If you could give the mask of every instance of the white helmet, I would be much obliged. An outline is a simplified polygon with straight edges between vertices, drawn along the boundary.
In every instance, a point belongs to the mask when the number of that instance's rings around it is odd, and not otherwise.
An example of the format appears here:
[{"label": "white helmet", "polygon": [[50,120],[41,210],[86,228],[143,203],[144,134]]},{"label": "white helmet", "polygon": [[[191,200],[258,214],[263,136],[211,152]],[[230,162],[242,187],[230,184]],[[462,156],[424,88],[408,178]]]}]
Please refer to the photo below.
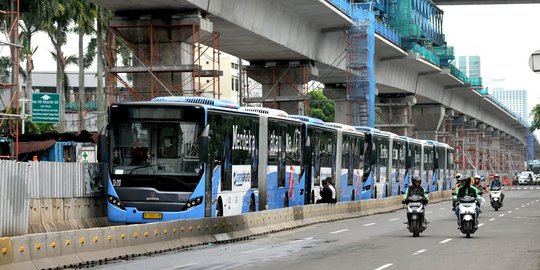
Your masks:
[{"label": "white helmet", "polygon": [[481,179],[481,176],[477,174],[474,176],[474,179]]}]

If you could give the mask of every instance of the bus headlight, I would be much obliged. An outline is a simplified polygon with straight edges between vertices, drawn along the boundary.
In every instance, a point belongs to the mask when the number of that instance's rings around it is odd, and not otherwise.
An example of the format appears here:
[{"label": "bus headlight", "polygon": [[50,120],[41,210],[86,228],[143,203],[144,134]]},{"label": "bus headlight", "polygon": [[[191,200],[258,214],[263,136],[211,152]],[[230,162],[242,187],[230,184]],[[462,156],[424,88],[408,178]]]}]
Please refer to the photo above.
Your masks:
[{"label": "bus headlight", "polygon": [[193,198],[189,200],[184,208],[184,210],[188,210],[188,209],[196,206],[201,204],[203,200],[202,201],[202,196],[194,198]]},{"label": "bus headlight", "polygon": [[108,198],[108,202],[113,205],[123,210],[125,210],[125,208],[119,199],[119,198],[109,195]]}]

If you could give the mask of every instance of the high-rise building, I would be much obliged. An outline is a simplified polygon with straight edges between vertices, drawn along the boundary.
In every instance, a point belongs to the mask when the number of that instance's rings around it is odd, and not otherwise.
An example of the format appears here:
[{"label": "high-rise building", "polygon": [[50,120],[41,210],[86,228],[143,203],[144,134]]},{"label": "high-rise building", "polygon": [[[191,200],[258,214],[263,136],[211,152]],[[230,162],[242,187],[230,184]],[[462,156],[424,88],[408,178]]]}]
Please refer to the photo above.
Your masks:
[{"label": "high-rise building", "polygon": [[523,89],[511,89],[495,88],[492,92],[492,96],[499,101],[505,106],[520,116],[525,120],[529,119],[528,110],[528,106],[527,91]]},{"label": "high-rise building", "polygon": [[481,76],[481,70],[480,57],[478,56],[459,56],[458,59],[458,68],[463,72],[470,78],[480,78]]}]

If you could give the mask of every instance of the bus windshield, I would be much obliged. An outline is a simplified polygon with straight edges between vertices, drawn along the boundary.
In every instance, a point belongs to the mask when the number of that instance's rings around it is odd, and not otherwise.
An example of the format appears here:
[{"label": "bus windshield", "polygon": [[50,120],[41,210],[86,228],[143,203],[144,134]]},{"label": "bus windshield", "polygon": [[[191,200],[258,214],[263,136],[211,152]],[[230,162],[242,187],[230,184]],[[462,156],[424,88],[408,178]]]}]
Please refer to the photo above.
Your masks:
[{"label": "bus windshield", "polygon": [[199,159],[198,139],[200,135],[200,124],[195,122],[166,122],[136,121],[127,121],[114,126],[112,130],[112,160],[112,173],[118,175],[156,175],[179,176],[189,176],[198,175],[200,170]]}]

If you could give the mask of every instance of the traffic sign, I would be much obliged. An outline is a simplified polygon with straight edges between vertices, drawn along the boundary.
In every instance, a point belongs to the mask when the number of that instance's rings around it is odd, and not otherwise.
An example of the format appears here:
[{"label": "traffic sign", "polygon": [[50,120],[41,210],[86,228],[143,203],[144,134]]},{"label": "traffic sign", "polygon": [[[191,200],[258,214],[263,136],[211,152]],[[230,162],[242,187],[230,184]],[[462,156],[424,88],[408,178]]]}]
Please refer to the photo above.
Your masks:
[{"label": "traffic sign", "polygon": [[60,123],[60,94],[42,93],[33,93],[32,98],[32,122],[37,123]]}]

